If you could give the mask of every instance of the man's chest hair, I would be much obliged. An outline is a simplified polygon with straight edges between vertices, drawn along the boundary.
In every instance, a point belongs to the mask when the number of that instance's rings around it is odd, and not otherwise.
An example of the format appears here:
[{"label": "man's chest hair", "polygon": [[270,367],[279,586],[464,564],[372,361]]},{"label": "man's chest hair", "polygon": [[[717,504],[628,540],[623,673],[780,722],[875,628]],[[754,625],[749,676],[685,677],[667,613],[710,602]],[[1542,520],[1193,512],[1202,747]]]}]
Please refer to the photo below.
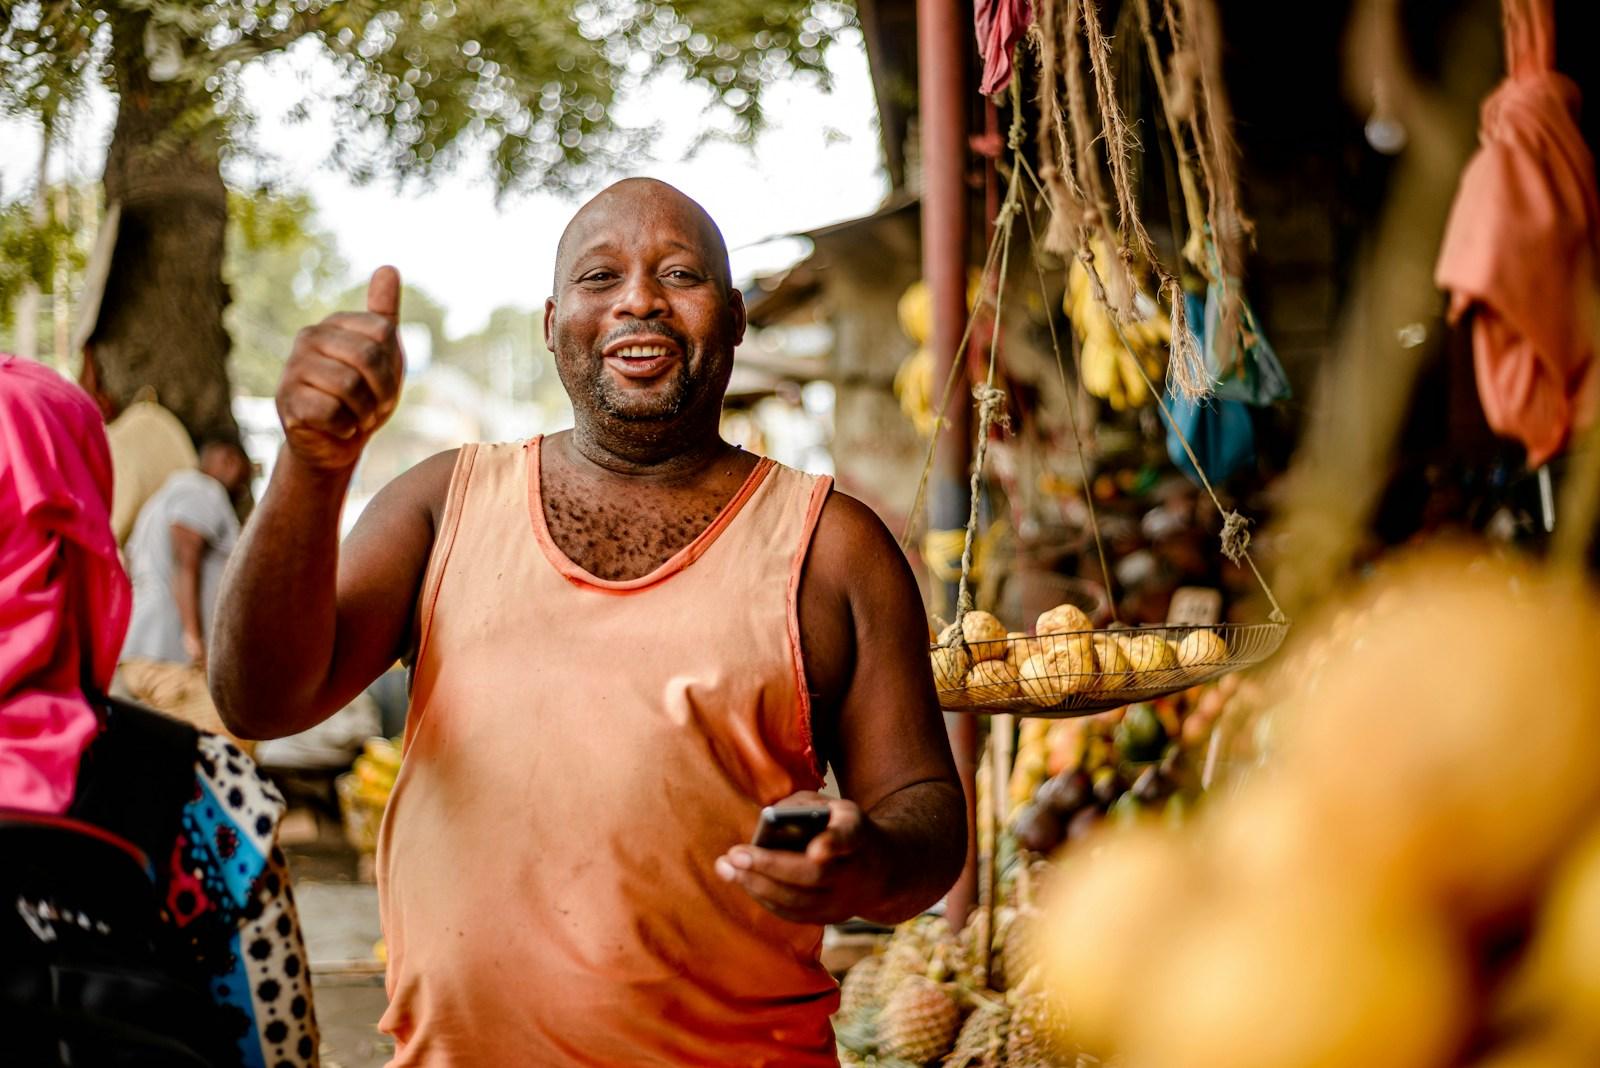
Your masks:
[{"label": "man's chest hair", "polygon": [[[680,490],[598,494],[577,488],[546,483],[543,499],[547,527],[556,545],[577,565],[603,581],[624,581],[650,574],[710,527],[726,504],[726,491]],[[804,572],[799,599],[802,656],[819,731],[829,734],[837,702],[848,679],[854,644],[848,596],[841,584],[839,570],[814,559]]]},{"label": "man's chest hair", "polygon": [[649,574],[690,543],[714,522],[723,502],[705,491],[643,491],[597,496],[561,486],[547,486],[544,501],[546,523],[553,541],[573,562],[600,579],[615,581],[637,578]]}]

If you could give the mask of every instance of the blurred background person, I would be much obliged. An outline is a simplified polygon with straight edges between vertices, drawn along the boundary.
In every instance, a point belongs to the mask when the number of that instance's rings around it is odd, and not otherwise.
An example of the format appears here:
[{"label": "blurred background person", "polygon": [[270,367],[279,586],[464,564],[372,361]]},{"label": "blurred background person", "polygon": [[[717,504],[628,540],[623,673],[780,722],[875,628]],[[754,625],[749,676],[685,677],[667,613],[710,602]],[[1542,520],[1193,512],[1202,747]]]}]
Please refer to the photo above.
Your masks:
[{"label": "blurred background person", "polygon": [[252,462],[236,440],[212,440],[201,448],[198,469],[173,472],[142,508],[126,546],[126,558],[133,585],[133,610],[119,670],[119,693],[206,730],[226,734],[206,686],[206,641],[212,630],[221,576],[241,529],[234,500],[247,490],[252,472]]}]

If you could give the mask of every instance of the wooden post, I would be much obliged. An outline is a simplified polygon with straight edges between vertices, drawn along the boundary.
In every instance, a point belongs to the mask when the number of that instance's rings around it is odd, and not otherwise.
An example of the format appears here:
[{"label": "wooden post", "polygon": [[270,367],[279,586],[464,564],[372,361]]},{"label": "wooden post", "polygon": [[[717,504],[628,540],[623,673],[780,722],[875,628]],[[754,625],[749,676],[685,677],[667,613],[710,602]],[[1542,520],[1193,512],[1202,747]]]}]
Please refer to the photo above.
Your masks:
[{"label": "wooden post", "polygon": [[[921,217],[923,273],[931,297],[934,380],[940,389],[954,363],[967,316],[968,233],[966,51],[972,30],[963,17],[965,7],[956,0],[918,0],[919,127],[921,140],[922,190]],[[929,495],[929,530],[949,530],[965,527],[969,508],[968,483],[971,446],[970,396],[963,377],[945,414],[950,424],[938,437]],[[947,716],[947,724],[968,807],[968,856],[964,874],[947,897],[947,916],[953,928],[963,927],[977,899],[977,834],[976,783],[978,724],[970,715]],[[950,591],[946,602],[955,604],[954,591]]]}]

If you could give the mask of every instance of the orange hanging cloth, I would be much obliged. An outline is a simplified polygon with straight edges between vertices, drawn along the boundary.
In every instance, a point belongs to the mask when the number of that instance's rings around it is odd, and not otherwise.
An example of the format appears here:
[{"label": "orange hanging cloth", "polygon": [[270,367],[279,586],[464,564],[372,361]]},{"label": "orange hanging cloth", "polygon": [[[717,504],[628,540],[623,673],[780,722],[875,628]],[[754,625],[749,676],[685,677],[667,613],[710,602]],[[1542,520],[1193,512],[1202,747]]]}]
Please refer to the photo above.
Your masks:
[{"label": "orange hanging cloth", "polygon": [[1554,69],[1554,19],[1551,0],[1502,0],[1509,76],[1486,100],[1481,111],[1480,148],[1465,169],[1449,219],[1436,271],[1436,283],[1450,293],[1449,320],[1454,325],[1471,311],[1476,380],[1488,423],[1497,433],[1523,442],[1532,468],[1558,454],[1573,430],[1589,424],[1595,409],[1596,264],[1600,241],[1600,215],[1594,159],[1576,124],[1581,97],[1575,84]]}]

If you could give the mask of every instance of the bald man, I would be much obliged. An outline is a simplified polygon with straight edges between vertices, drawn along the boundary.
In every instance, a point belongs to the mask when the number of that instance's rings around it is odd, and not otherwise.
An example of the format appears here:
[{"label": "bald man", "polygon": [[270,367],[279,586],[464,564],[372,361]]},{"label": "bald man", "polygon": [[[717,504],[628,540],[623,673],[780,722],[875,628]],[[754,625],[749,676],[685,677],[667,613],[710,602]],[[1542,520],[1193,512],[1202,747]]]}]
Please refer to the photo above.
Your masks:
[{"label": "bald man", "polygon": [[[389,953],[387,1031],[396,1039],[395,1065],[834,1065],[835,984],[818,962],[823,925],[859,915],[891,924],[920,913],[952,884],[965,854],[964,808],[928,672],[922,604],[894,540],[869,509],[819,479],[744,452],[719,437],[719,413],[746,318],[720,233],[701,206],[659,181],[631,180],[610,187],[577,212],[560,243],[544,331],[576,415],[573,431],[507,444],[465,446],[425,461],[381,491],[341,546],[338,518],[354,464],[399,400],[404,363],[397,340],[399,276],[389,267],[373,275],[365,313],[336,314],[298,335],[276,399],[288,443],[225,578],[230,607],[212,645],[212,686],[224,720],[243,737],[272,738],[305,729],[341,707],[399,656],[414,667],[404,762],[379,840],[379,893]],[[764,805],[822,809],[823,830],[797,851],[750,844]],[[831,765],[843,798],[818,794]]]}]

